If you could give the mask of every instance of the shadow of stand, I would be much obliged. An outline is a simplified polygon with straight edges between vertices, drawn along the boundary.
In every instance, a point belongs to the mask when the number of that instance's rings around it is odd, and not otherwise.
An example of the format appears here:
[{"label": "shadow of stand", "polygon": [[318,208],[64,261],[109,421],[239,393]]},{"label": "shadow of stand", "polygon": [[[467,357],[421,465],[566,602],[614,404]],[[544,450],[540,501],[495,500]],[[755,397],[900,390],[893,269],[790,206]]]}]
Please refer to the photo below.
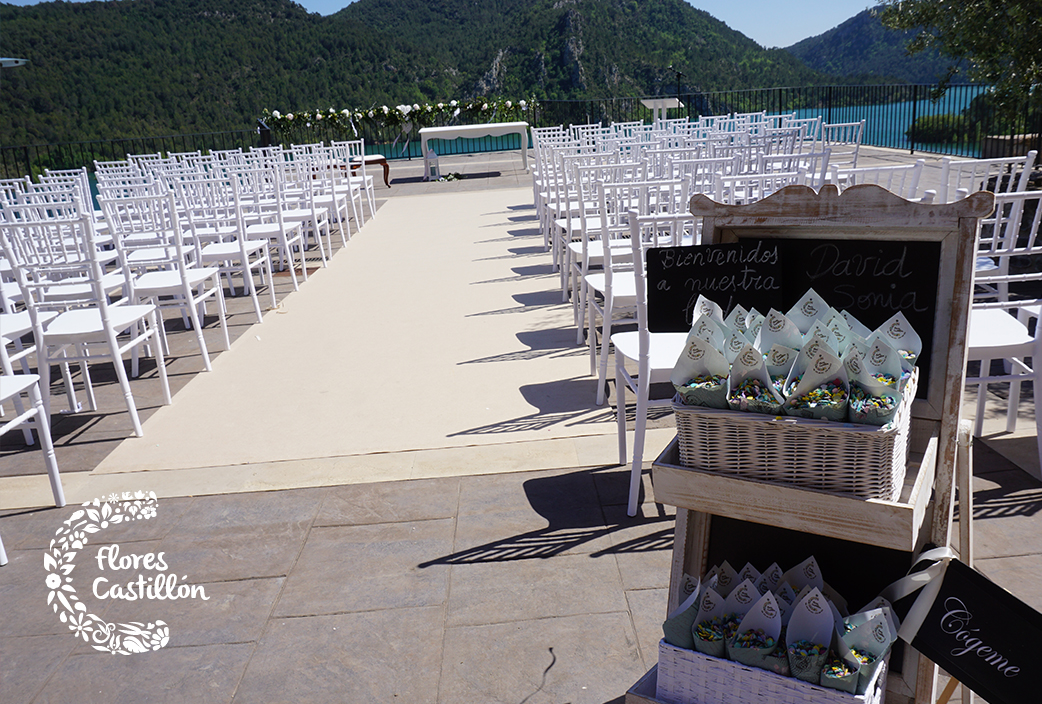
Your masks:
[{"label": "shadow of stand", "polygon": [[[634,526],[670,522],[669,526],[650,534],[636,537],[611,547],[591,553],[591,558],[612,554],[639,553],[671,549],[673,542],[673,516],[664,514],[643,518],[627,518],[620,504],[620,522],[605,521],[600,501],[593,495],[590,470],[530,479],[523,484],[531,508],[549,522],[546,527],[493,541],[418,564],[422,568],[438,565],[463,565],[551,558],[589,542]],[[615,472],[623,483],[629,472]]]}]

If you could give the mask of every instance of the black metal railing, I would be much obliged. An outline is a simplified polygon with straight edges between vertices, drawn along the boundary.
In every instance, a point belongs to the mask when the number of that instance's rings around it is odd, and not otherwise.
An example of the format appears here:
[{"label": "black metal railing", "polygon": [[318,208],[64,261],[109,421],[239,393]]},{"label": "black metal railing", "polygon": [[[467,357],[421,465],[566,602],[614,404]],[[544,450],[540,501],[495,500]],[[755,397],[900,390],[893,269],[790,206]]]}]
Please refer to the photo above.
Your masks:
[{"label": "black metal railing", "polygon": [[46,169],[74,169],[86,166],[93,171],[93,162],[116,161],[125,160],[129,154],[172,153],[245,148],[259,145],[259,131],[253,130],[173,135],[168,136],[87,141],[53,144],[0,147],[0,174],[4,178],[17,178],[27,175],[36,176]]},{"label": "black metal railing", "polygon": [[[865,145],[971,157],[1014,156],[1042,147],[1042,102],[1027,104],[1001,114],[991,103],[988,88],[972,85],[952,85],[938,101],[931,98],[932,85],[903,85],[821,86],[726,91],[678,95],[684,107],[669,110],[666,117],[696,119],[700,116],[765,111],[769,114],[795,113],[797,117],[821,117],[825,123],[866,121]],[[417,125],[404,134],[400,128],[380,127],[367,122],[345,129],[322,125],[299,125],[290,133],[276,134],[260,121],[254,130],[91,141],[59,144],[0,147],[0,176],[8,178],[39,174],[45,169],[92,167],[95,161],[115,161],[137,153],[208,151],[282,143],[288,144],[363,138],[369,153],[379,153],[391,159],[421,157]],[[594,100],[543,101],[521,118],[535,126],[641,121],[650,122],[654,115],[637,97]],[[520,149],[517,136],[437,142],[438,154],[451,154]]]},{"label": "black metal railing", "polygon": [[[696,119],[701,116],[765,111],[769,114],[794,113],[798,117],[821,117],[826,124],[866,120],[865,145],[969,157],[1019,156],[1031,149],[1042,150],[1042,105],[1027,103],[1005,113],[999,112],[991,102],[988,88],[975,85],[950,86],[939,100],[932,100],[932,85],[820,86],[727,91],[678,95],[684,107],[669,110],[666,117]],[[539,104],[538,121],[540,125],[602,123],[652,120],[652,111],[642,105],[639,97],[607,100],[545,101]]]}]

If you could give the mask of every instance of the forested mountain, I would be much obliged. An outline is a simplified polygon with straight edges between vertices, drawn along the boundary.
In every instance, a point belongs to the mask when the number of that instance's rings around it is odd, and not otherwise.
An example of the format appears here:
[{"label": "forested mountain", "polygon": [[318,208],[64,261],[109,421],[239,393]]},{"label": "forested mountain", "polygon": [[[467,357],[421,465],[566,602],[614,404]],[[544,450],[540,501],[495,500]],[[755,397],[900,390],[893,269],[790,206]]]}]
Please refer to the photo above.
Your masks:
[{"label": "forested mountain", "polygon": [[432,70],[425,51],[347,18],[324,18],[286,0],[124,0],[116,2],[46,3],[28,7],[0,6],[3,55],[30,59],[29,66],[3,70],[0,82],[0,145],[250,128],[263,109],[287,106],[325,107],[356,101],[375,102],[419,98],[423,91],[455,90],[455,82],[450,75]]},{"label": "forested mountain", "polygon": [[683,73],[681,92],[812,84],[827,80],[781,50],[766,50],[742,34],[682,0],[444,0],[359,0],[339,12],[336,17],[354,18],[371,27],[400,36],[454,66],[465,77],[464,86],[483,92],[510,94],[535,93],[538,97],[556,99],[650,95],[676,91],[676,74],[667,67],[673,65]]},{"label": "forested mountain", "polygon": [[682,0],[359,0],[329,18],[310,13],[289,0],[115,0],[104,2],[50,2],[24,8],[0,3],[0,54],[29,59],[29,66],[3,70],[0,76],[0,144],[6,145],[250,128],[264,109],[306,110],[459,99],[479,96],[567,98],[649,95],[675,91],[674,65],[685,74],[681,91],[813,84],[828,80],[783,50],[767,50]]},{"label": "forested mountain", "polygon": [[914,33],[910,31],[898,31],[885,28],[873,10],[865,10],[849,20],[820,35],[806,39],[785,49],[815,70],[857,82],[869,79],[875,81],[895,81],[934,84],[946,71],[949,62],[932,49],[910,57],[905,48]]}]

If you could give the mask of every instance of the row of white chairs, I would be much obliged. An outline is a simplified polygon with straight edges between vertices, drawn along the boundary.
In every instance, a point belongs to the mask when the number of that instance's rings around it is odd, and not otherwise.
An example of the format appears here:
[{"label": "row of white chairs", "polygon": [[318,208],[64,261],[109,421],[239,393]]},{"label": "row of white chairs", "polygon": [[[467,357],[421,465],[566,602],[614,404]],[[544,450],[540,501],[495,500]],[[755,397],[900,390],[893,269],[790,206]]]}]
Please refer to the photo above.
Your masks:
[{"label": "row of white chairs", "polygon": [[[616,390],[619,397],[620,463],[631,463],[632,489],[629,510],[635,513],[649,398],[627,369],[626,361],[649,364],[645,378],[666,382],[677,357],[669,352],[631,356],[619,334],[612,331],[612,319],[621,307],[640,319],[637,273],[625,213],[631,210],[659,236],[643,236],[644,243],[664,240],[687,244],[698,242],[698,226],[686,213],[687,198],[698,191],[724,203],[751,202],[790,183],[804,183],[816,188],[828,181],[841,189],[855,185],[874,183],[917,203],[948,202],[980,189],[1013,194],[1024,189],[1035,154],[1008,160],[943,159],[940,189],[923,190],[924,160],[901,166],[857,167],[855,159],[865,124],[857,123],[842,129],[854,129],[854,156],[845,163],[829,163],[831,149],[812,162],[809,154],[795,155],[756,153],[755,161],[739,151],[724,158],[707,156],[706,148],[675,141],[668,147],[661,141],[638,152],[624,148],[616,150],[618,133],[652,132],[637,125],[581,126],[580,133],[562,128],[532,131],[538,157],[532,184],[537,205],[547,209],[540,221],[552,223],[548,244],[562,270],[562,297],[572,296],[578,341],[582,343],[584,323],[590,348],[591,373],[598,373],[597,404],[603,403],[609,342],[616,352]],[[624,394],[626,385],[638,398],[633,458],[625,457]],[[657,199],[648,195],[656,188],[683,188],[684,195],[676,199],[685,206],[649,207]],[[751,189],[747,185],[751,169],[764,183],[776,175],[775,183]],[[615,269],[620,265],[628,268],[624,277]],[[680,184],[669,181],[680,175]],[[668,195],[660,202],[672,203]],[[639,152],[643,160],[632,159]]]},{"label": "row of white chairs", "polygon": [[[649,374],[631,374],[626,365],[653,369],[671,354],[642,358],[639,351],[643,266],[635,266],[636,246],[630,236],[632,217],[667,218],[667,226],[656,225],[642,235],[641,242],[658,246],[698,243],[698,228],[686,210],[690,196],[699,191],[729,203],[753,202],[787,185],[807,182],[807,167],[814,168],[819,179],[825,179],[829,152],[813,155],[778,153],[771,155],[746,149],[734,149],[726,156],[711,157],[703,146],[654,144],[634,159],[636,153],[604,139],[600,150],[558,132],[549,136],[549,145],[540,143],[543,135],[535,132],[536,145],[545,148],[541,158],[545,183],[534,177],[535,189],[545,189],[543,199],[551,229],[550,246],[560,264],[562,296],[572,295],[578,342],[582,342],[584,326],[589,350],[591,374],[597,374],[596,403],[603,404],[610,347],[615,349],[617,395],[624,400],[627,386],[638,398],[631,474],[639,479],[649,397],[642,382]],[[626,464],[625,401],[618,405],[620,462]],[[620,317],[638,323],[636,332],[618,331]],[[637,489],[631,492],[629,513],[636,513]],[[673,354],[668,365],[671,370],[677,355]]]},{"label": "row of white chairs", "polygon": [[[194,333],[206,371],[212,368],[203,333],[207,302],[214,307],[225,349],[229,344],[222,275],[234,293],[232,276],[241,276],[243,292],[251,296],[258,323],[263,321],[256,278],[268,289],[271,308],[276,306],[272,254],[289,261],[295,289],[294,259],[299,254],[301,274],[308,276],[302,253],[309,244],[301,233],[308,229],[324,260],[331,243],[330,212],[346,245],[352,218],[357,229],[363,221],[363,201],[375,215],[371,178],[364,172],[364,145],[319,145],[218,154],[138,155],[121,162],[97,163],[99,209],[94,208],[86,169],[45,172],[38,181],[15,179],[0,182],[0,388],[0,417],[6,405],[14,407],[14,418],[0,426],[0,435],[21,426],[26,444],[35,442],[28,423],[37,429],[58,506],[64,503],[49,431],[51,367],[60,368],[71,412],[80,410],[69,365],[78,365],[90,409],[98,409],[88,368],[97,361],[112,362],[136,436],[144,435],[129,379],[140,374],[140,356],[153,357],[165,404],[171,402],[165,362],[169,347],[160,311],[169,305],[178,308]],[[129,376],[122,360],[128,353],[132,359]]]}]

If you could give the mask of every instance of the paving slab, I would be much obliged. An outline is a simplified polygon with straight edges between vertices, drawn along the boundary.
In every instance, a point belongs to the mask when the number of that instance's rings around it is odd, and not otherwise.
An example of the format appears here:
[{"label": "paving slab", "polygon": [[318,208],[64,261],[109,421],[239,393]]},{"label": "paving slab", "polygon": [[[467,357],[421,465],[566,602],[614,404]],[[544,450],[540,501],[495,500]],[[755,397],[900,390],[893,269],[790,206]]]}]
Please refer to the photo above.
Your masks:
[{"label": "paving slab", "polygon": [[446,603],[449,586],[449,568],[440,565],[420,566],[425,562],[451,550],[454,521],[450,518],[425,521],[314,528],[289,578],[275,611],[275,616],[301,616],[403,607],[441,606]]},{"label": "paving slab", "polygon": [[176,704],[187,702],[205,702],[216,704],[231,702],[237,686],[253,651],[253,644],[225,644],[193,647],[168,648],[131,657],[99,652],[70,656],[61,663],[60,671],[51,677],[33,701],[42,704],[59,704],[63,702],[81,702],[85,704],[134,704],[141,701]]},{"label": "paving slab", "polygon": [[439,702],[438,694],[443,634],[440,607],[400,608],[356,613],[274,620],[257,647],[234,698],[234,702],[274,704],[340,704],[344,702],[407,702],[421,704]]},{"label": "paving slab", "polygon": [[446,628],[444,649],[446,653],[441,680],[440,702],[482,702],[488,704],[553,704],[564,702],[579,704],[604,704],[625,692],[645,671],[638,649],[632,624],[627,613],[615,612]]},{"label": "paving slab", "polygon": [[647,671],[658,663],[658,644],[663,635],[662,624],[665,617],[668,600],[668,588],[658,588],[656,589],[631,589],[626,592],[627,603],[634,622],[634,627],[642,660]]}]

